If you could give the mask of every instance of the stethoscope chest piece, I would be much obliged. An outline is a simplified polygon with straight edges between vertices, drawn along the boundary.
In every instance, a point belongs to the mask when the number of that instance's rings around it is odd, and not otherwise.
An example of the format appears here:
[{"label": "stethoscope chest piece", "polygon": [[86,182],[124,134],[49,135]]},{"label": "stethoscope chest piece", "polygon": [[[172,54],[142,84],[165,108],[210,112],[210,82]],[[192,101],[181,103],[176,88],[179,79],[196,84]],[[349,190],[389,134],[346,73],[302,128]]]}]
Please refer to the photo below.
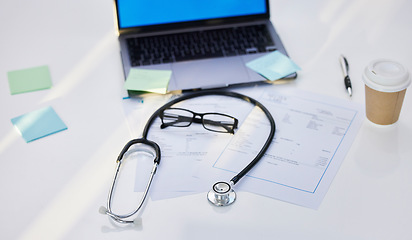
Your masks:
[{"label": "stethoscope chest piece", "polygon": [[213,186],[211,190],[209,191],[207,196],[209,201],[210,202],[216,206],[227,206],[233,203],[236,199],[236,194],[229,183],[223,182],[218,182],[213,185]]}]

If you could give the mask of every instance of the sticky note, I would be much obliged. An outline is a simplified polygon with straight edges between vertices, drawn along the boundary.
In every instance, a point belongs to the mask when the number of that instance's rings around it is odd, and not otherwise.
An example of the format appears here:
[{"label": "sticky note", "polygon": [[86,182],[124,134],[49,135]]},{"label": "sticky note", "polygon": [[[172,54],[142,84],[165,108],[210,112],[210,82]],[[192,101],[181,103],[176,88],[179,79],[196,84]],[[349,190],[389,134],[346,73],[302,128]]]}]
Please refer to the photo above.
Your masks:
[{"label": "sticky note", "polygon": [[52,107],[47,107],[19,116],[10,120],[20,133],[27,143],[49,135],[62,131],[67,129],[67,127],[57,114]]},{"label": "sticky note", "polygon": [[173,72],[169,70],[158,70],[140,69],[136,69],[132,68],[130,71],[125,83],[124,86],[127,90],[144,91],[164,94],[166,93],[170,78]]},{"label": "sticky note", "polygon": [[273,51],[275,52],[270,53],[247,63],[246,66],[268,79],[272,81],[280,79],[289,75],[296,72],[296,71],[300,70],[300,67],[294,63],[291,59],[286,56],[278,51]]},{"label": "sticky note", "polygon": [[25,69],[12,71],[7,72],[8,78],[9,86],[11,94],[16,94],[46,89],[51,88],[52,84],[51,78],[48,66],[41,66],[37,67]]}]

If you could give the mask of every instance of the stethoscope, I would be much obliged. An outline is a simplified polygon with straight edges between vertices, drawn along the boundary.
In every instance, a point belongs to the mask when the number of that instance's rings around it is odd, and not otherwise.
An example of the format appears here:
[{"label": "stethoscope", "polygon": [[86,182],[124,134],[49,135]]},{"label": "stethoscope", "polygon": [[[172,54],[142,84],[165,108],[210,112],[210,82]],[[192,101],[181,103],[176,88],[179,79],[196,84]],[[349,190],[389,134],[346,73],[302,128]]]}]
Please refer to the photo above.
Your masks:
[{"label": "stethoscope", "polygon": [[[215,206],[227,206],[233,203],[236,199],[236,194],[232,187],[255,166],[263,156],[270,145],[273,139],[276,129],[275,122],[271,114],[264,105],[252,98],[242,94],[234,92],[215,90],[208,90],[187,94],[172,100],[164,105],[154,112],[148,120],[143,131],[142,138],[130,140],[122,150],[117,159],[117,165],[116,169],[107,200],[107,207],[102,207],[98,210],[103,214],[107,215],[117,222],[122,223],[131,223],[138,224],[141,219],[127,220],[140,210],[146,198],[154,176],[160,163],[161,155],[160,147],[154,142],[147,139],[149,130],[155,120],[163,110],[168,108],[175,104],[185,100],[208,95],[218,95],[232,97],[244,100],[253,104],[261,109],[265,114],[270,123],[271,128],[267,139],[262,148],[251,162],[242,170],[228,182],[221,181],[214,184],[207,195],[208,201]],[[135,210],[127,214],[122,215],[113,213],[112,208],[112,199],[114,190],[124,156],[129,149],[135,145],[139,145],[139,150],[153,157],[154,161],[150,176],[142,197],[138,206]]]}]

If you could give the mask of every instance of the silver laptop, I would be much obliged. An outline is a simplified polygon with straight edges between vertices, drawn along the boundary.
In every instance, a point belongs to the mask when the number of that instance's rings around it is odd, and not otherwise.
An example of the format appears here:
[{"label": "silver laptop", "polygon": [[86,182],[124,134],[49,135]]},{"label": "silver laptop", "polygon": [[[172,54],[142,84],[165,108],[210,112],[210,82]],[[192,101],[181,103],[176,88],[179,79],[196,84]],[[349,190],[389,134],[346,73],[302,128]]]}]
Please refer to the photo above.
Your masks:
[{"label": "silver laptop", "polygon": [[126,78],[131,68],[171,70],[172,74],[167,91],[217,88],[248,83],[260,82],[267,79],[246,67],[246,63],[272,51],[279,51],[286,55],[286,51],[270,20],[269,0],[212,0],[206,1],[186,0],[115,0],[121,55],[125,76]]}]

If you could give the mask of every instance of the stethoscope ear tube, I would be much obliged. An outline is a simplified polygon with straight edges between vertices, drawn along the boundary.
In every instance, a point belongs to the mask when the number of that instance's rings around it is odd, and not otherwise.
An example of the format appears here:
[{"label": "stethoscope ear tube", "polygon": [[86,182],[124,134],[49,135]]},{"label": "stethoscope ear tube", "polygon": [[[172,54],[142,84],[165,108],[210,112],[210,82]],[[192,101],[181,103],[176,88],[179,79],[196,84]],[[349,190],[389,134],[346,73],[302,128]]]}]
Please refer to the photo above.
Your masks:
[{"label": "stethoscope ear tube", "polygon": [[[158,166],[160,162],[161,157],[160,148],[156,143],[145,138],[140,138],[138,139],[134,139],[128,142],[122,150],[117,159],[117,165],[115,173],[109,193],[107,203],[107,207],[101,207],[99,211],[100,213],[105,214],[109,216],[117,222],[122,223],[134,223],[139,222],[139,217],[132,221],[125,219],[132,216],[138,212],[142,206],[147,196],[149,189]],[[124,215],[119,215],[112,212],[111,208],[112,198],[114,190],[122,162],[123,158],[126,153],[134,144],[143,144],[153,148],[155,152],[154,157],[154,161],[152,170],[149,179],[142,197],[138,206],[134,211],[128,214]]]}]

